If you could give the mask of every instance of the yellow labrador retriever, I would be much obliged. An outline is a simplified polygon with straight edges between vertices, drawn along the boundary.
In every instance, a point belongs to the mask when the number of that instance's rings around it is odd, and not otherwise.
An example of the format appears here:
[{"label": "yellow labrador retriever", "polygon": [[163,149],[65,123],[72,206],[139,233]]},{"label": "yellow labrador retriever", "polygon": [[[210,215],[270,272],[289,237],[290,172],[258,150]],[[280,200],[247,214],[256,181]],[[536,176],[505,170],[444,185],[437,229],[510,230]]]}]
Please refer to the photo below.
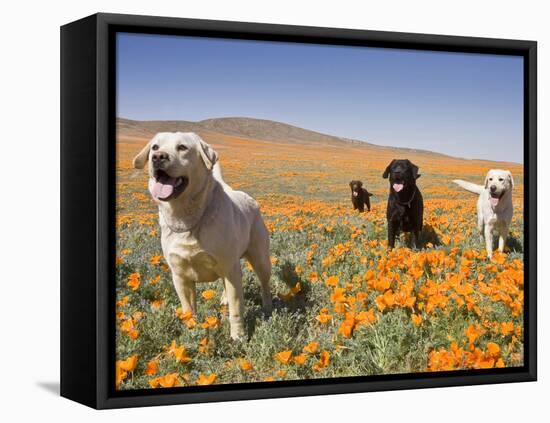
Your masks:
[{"label": "yellow labrador retriever", "polygon": [[495,231],[499,234],[498,250],[503,252],[512,219],[513,213],[512,190],[514,186],[514,182],[511,172],[507,170],[492,169],[487,172],[484,185],[479,185],[469,182],[461,180],[452,181],[466,190],[479,195],[477,206],[477,224],[480,234],[481,240],[485,240],[488,257],[491,258],[493,250],[493,232]]},{"label": "yellow labrador retriever", "polygon": [[257,202],[244,192],[232,190],[222,179],[218,161],[218,154],[196,133],[157,133],[133,160],[134,168],[142,169],[149,162],[149,190],[159,209],[159,218],[163,254],[171,270],[174,285],[184,311],[196,312],[196,283],[214,281],[221,277],[224,281],[225,290],[222,302],[227,302],[229,309],[230,335],[234,340],[244,336],[244,305],[240,258],[244,257],[249,261],[260,281],[263,306],[267,314],[271,313],[272,301],[269,283],[271,271],[269,234],[261,216]]}]

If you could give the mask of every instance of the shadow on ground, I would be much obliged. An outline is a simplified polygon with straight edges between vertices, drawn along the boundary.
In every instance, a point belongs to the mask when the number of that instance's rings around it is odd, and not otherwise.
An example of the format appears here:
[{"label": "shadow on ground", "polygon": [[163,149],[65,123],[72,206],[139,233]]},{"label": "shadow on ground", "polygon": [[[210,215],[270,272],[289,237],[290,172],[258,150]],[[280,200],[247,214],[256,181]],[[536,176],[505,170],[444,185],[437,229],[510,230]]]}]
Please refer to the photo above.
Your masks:
[{"label": "shadow on ground", "polygon": [[524,251],[522,242],[517,238],[514,236],[510,235],[508,238],[506,243],[509,248],[511,252],[523,253]]},{"label": "shadow on ground", "polygon": [[[310,284],[297,273],[294,264],[286,259],[272,276],[276,276],[285,284],[285,288],[275,292],[275,286],[271,284],[273,303],[273,310],[282,311],[286,313],[292,313],[305,314],[307,309],[310,305],[307,302],[308,294],[310,290]],[[244,285],[245,303],[246,301],[245,314],[245,320],[249,337],[253,333],[255,328],[257,319],[264,319],[269,318],[263,311],[260,289],[255,274],[252,281],[246,281]],[[299,282],[300,286],[299,292],[291,293],[291,288],[295,288]]]},{"label": "shadow on ground", "polygon": [[420,236],[420,241],[419,243],[421,248],[426,248],[427,243],[431,243],[435,247],[442,245],[442,243],[437,234],[431,225],[423,225],[423,227]]},{"label": "shadow on ground", "polygon": [[58,396],[60,395],[60,383],[57,381],[52,381],[48,382],[37,382],[36,385],[45,391],[49,392],[51,394]]}]

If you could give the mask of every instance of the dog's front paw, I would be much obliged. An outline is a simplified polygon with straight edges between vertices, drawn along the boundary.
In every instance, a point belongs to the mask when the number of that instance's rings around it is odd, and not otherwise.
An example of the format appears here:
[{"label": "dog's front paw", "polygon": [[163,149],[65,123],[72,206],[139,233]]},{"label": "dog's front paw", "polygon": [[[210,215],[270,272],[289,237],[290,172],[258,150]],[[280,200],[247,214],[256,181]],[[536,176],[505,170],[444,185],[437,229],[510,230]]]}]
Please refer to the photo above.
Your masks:
[{"label": "dog's front paw", "polygon": [[225,289],[224,289],[222,293],[222,295],[220,301],[220,306],[228,306],[228,301]]},{"label": "dog's front paw", "polygon": [[244,323],[243,325],[242,320],[238,322],[231,322],[231,318],[230,321],[230,336],[232,340],[236,341],[240,341],[244,340],[245,336]]},{"label": "dog's front paw", "polygon": [[270,293],[265,293],[262,297],[262,309],[264,316],[266,319],[270,318],[272,313],[273,307],[273,300]]},{"label": "dog's front paw", "polygon": [[232,341],[237,342],[244,342],[245,340],[244,329],[243,331],[239,331],[235,332],[231,331],[230,338],[231,336]]},{"label": "dog's front paw", "polygon": [[267,308],[265,307],[262,308],[264,319],[266,319],[267,320],[271,318],[273,310],[273,308],[271,307]]}]

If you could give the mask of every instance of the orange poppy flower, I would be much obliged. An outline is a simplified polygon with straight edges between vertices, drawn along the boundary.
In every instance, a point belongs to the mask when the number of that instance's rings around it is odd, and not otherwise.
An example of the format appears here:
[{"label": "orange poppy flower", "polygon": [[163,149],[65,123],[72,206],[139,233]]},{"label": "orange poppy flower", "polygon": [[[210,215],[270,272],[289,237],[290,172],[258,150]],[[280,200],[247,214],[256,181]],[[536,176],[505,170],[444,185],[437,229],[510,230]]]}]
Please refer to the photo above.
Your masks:
[{"label": "orange poppy flower", "polygon": [[237,362],[240,368],[244,371],[249,371],[253,369],[252,363],[250,361],[240,358],[242,359],[238,359]]},{"label": "orange poppy flower", "polygon": [[150,386],[153,388],[158,388],[159,386],[163,388],[167,388],[179,386],[180,384],[177,373],[172,373],[156,378],[155,378],[149,381]]},{"label": "orange poppy flower", "polygon": [[127,372],[125,371],[117,365],[116,368],[116,379],[115,381],[117,390],[119,388],[121,384],[127,376]]},{"label": "orange poppy flower", "polygon": [[473,344],[478,337],[482,335],[482,332],[480,328],[476,325],[471,324],[468,328],[465,329],[465,334],[467,337],[470,343]]},{"label": "orange poppy flower", "polygon": [[320,323],[322,324],[326,324],[333,319],[332,318],[332,317],[329,313],[328,315],[328,311],[326,308],[322,308],[320,311],[318,316],[316,316],[316,320]]},{"label": "orange poppy flower", "polygon": [[317,351],[319,347],[319,343],[317,342],[310,342],[310,343],[306,345],[303,349],[304,352],[308,353],[313,354]]},{"label": "orange poppy flower", "polygon": [[155,255],[150,258],[150,264],[152,265],[156,265],[160,264],[161,260],[162,260],[162,256],[160,255]]},{"label": "orange poppy flower", "polygon": [[201,373],[196,381],[196,384],[199,385],[210,385],[215,382],[216,378],[217,380],[217,375],[215,374],[210,374],[209,376],[205,376],[205,375]]},{"label": "orange poppy flower", "polygon": [[136,368],[138,360],[138,356],[136,355],[132,355],[125,360],[121,360],[117,361],[117,365],[123,370],[128,372],[132,372]]},{"label": "orange poppy flower", "polygon": [[417,327],[421,325],[423,320],[421,316],[413,313],[411,316],[411,318],[415,326],[417,326]]},{"label": "orange poppy flower", "polygon": [[290,350],[285,350],[287,351],[282,351],[275,354],[275,359],[281,363],[284,364],[288,364],[290,359],[291,359],[292,353],[292,351]]},{"label": "orange poppy flower", "polygon": [[210,300],[215,297],[215,291],[211,289],[209,289],[202,292],[201,296],[206,300]]},{"label": "orange poppy flower", "polygon": [[497,344],[492,342],[488,342],[487,345],[487,350],[491,357],[498,357],[500,354],[500,348]]},{"label": "orange poppy flower", "polygon": [[330,276],[330,277],[326,279],[325,284],[328,286],[334,287],[338,285],[339,281],[339,278],[336,276]]},{"label": "orange poppy flower", "polygon": [[513,322],[502,322],[501,325],[501,331],[504,336],[506,336],[513,332],[514,328],[514,326]]},{"label": "orange poppy flower", "polygon": [[159,310],[163,303],[163,300],[158,299],[160,300],[155,300],[151,301],[151,308],[154,310]]},{"label": "orange poppy flower", "polygon": [[307,361],[307,357],[306,355],[302,353],[293,357],[292,360],[296,365],[302,365]]},{"label": "orange poppy flower", "polygon": [[145,372],[146,375],[154,375],[157,373],[158,369],[158,363],[156,360],[153,360],[149,361],[146,367]]},{"label": "orange poppy flower", "polygon": [[322,370],[324,368],[329,365],[330,361],[330,355],[328,351],[324,350],[320,353],[320,358],[318,362],[317,362],[313,365],[313,369],[318,372]]},{"label": "orange poppy flower", "polygon": [[203,329],[215,328],[219,327],[219,319],[215,316],[207,316],[201,326],[202,326]]},{"label": "orange poppy flower", "polygon": [[140,285],[140,274],[136,272],[129,275],[128,278],[127,286],[134,291],[138,289]]},{"label": "orange poppy flower", "polygon": [[177,345],[175,340],[173,340],[171,344],[168,348],[168,353],[174,356],[177,362],[183,363],[187,363],[193,360],[188,356],[185,347]]}]

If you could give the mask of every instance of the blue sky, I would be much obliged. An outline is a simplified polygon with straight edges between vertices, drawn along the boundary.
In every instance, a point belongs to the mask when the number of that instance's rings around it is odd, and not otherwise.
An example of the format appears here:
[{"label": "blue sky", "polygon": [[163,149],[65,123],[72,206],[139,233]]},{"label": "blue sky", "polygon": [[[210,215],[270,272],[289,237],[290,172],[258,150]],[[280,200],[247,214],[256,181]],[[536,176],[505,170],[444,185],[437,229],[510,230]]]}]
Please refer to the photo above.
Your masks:
[{"label": "blue sky", "polygon": [[425,149],[461,157],[523,162],[523,61],[521,57],[302,44],[189,37],[134,34],[119,34],[117,41],[117,115],[135,120],[185,120],[196,121],[209,118],[241,116],[275,120],[333,135],[357,139],[383,145]]}]

